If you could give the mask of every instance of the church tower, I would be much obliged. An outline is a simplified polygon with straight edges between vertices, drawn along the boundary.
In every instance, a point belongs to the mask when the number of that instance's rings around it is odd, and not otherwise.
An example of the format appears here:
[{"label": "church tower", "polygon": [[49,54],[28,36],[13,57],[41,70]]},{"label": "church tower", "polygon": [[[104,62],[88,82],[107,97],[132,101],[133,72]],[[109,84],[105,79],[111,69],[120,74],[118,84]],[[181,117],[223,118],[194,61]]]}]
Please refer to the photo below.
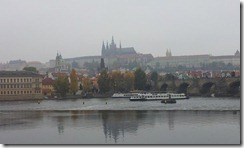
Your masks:
[{"label": "church tower", "polygon": [[102,49],[102,56],[105,56],[106,52],[105,45],[104,46],[104,42],[103,40]]},{"label": "church tower", "polygon": [[57,51],[57,54],[55,64],[55,70],[56,72],[60,72],[61,70],[62,62],[61,64],[62,60],[62,57],[60,53],[59,55]]},{"label": "church tower", "polygon": [[112,35],[112,41],[110,45],[110,49],[112,50],[116,50],[117,48],[115,42],[114,44],[114,39]]}]

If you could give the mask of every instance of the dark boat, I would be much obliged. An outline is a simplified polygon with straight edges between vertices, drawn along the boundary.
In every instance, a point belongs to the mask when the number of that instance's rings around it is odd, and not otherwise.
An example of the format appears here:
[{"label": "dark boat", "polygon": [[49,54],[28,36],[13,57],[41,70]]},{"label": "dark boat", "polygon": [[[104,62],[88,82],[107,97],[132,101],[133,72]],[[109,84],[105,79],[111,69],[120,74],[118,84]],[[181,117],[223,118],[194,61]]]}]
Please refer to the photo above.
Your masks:
[{"label": "dark boat", "polygon": [[164,104],[172,103],[170,104],[176,103],[176,100],[174,99],[165,99],[160,101],[162,102],[160,103],[166,103]]}]

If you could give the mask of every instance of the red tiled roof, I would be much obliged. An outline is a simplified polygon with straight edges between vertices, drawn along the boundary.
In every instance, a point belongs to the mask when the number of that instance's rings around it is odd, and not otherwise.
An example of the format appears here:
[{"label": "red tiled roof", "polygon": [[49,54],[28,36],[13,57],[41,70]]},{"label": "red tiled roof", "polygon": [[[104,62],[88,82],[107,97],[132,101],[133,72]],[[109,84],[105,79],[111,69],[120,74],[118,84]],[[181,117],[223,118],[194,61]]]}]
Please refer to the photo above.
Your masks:
[{"label": "red tiled roof", "polygon": [[54,81],[55,80],[53,80],[50,78],[46,78],[42,80],[42,84],[45,85],[52,85]]}]

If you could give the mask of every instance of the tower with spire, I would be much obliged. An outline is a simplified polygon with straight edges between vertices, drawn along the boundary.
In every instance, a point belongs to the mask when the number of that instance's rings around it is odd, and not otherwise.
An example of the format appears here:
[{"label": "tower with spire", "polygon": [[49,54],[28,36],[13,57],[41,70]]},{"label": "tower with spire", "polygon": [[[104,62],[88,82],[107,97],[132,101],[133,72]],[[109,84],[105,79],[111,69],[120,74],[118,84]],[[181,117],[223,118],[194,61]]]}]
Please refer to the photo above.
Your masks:
[{"label": "tower with spire", "polygon": [[106,51],[104,42],[103,40],[102,49],[102,55],[105,55]]},{"label": "tower with spire", "polygon": [[112,40],[110,46],[111,51],[112,50],[116,50],[117,48],[115,43],[114,40],[113,36],[112,35]]},{"label": "tower with spire", "polygon": [[57,53],[55,63],[55,70],[56,72],[60,72],[61,70],[61,68],[62,64],[61,66],[62,61],[62,57],[61,54],[58,53],[58,50]]},{"label": "tower with spire", "polygon": [[119,47],[116,46],[113,35],[112,37],[111,44],[110,43],[109,45],[107,41],[106,48],[103,41],[102,48],[102,57],[106,57],[118,55],[132,54],[136,54],[136,52],[133,47],[122,48],[121,44],[121,40],[120,43]]}]

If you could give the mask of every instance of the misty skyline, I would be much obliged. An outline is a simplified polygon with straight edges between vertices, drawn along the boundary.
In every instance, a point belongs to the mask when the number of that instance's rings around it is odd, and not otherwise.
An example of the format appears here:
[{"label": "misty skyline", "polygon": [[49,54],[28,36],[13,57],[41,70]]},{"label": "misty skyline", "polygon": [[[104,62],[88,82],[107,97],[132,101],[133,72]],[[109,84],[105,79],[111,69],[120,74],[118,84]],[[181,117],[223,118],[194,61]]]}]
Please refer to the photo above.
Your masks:
[{"label": "misty skyline", "polygon": [[134,47],[138,53],[151,53],[154,57],[165,56],[166,50],[170,49],[173,56],[182,55],[196,55],[201,54],[224,55],[233,55],[237,49],[240,51],[240,1],[236,0],[20,0],[0,0],[0,18],[1,22],[0,33],[0,47],[1,55],[0,62],[6,62],[12,60],[23,59],[21,60],[47,62],[51,59],[55,58],[57,51],[61,53],[63,58],[68,58],[84,56],[90,56],[101,55],[102,41],[111,43],[112,35],[118,47],[121,41],[122,47]]}]

